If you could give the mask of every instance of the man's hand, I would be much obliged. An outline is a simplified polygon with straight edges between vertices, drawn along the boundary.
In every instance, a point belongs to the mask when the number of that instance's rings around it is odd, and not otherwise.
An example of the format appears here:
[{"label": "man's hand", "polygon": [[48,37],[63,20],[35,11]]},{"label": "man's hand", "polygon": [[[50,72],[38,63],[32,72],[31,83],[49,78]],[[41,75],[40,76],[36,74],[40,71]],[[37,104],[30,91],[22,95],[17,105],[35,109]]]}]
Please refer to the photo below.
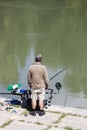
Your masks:
[{"label": "man's hand", "polygon": [[45,88],[47,91],[48,87],[48,84],[46,84]]},{"label": "man's hand", "polygon": [[32,83],[28,82],[28,86],[31,90],[32,86],[31,88],[31,84]]},{"label": "man's hand", "polygon": [[29,84],[28,87],[30,90],[32,88]]},{"label": "man's hand", "polygon": [[29,85],[30,89],[32,88],[30,84],[30,87]]}]

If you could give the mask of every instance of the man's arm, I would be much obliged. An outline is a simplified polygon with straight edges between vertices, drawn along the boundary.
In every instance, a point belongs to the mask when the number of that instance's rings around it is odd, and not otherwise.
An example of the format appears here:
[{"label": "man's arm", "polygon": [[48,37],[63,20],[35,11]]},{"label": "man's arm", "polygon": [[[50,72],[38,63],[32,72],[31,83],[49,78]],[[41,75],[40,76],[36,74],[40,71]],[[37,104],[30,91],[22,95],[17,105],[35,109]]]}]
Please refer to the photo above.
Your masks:
[{"label": "man's arm", "polygon": [[28,71],[27,80],[29,88],[31,88],[31,77],[30,70]]},{"label": "man's arm", "polygon": [[48,73],[46,67],[45,68],[45,74],[44,72],[45,80],[45,89],[48,89],[49,83],[48,77]]}]

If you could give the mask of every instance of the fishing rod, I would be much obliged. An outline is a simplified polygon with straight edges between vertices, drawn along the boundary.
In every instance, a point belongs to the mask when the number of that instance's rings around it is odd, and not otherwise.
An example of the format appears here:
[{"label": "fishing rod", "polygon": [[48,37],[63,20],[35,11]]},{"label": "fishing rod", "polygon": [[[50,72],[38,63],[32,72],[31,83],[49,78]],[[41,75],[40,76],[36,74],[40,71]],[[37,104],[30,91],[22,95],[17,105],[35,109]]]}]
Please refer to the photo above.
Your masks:
[{"label": "fishing rod", "polygon": [[54,75],[50,78],[50,81],[54,78],[61,73],[67,69],[65,68],[61,70]]},{"label": "fishing rod", "polygon": [[64,104],[64,108],[66,106],[68,95],[68,90],[66,93]]},{"label": "fishing rod", "polygon": [[0,93],[0,95],[15,95],[22,96],[22,93],[18,93],[15,91],[10,91],[12,92],[7,93],[9,92],[4,92]]},{"label": "fishing rod", "polygon": [[[61,70],[51,77],[49,81],[50,81],[55,78],[55,77],[67,69],[65,68]],[[60,82],[56,82],[55,86],[58,91],[59,94],[59,90],[60,90],[62,86]],[[56,93],[55,92],[55,94],[56,94]]]},{"label": "fishing rod", "polygon": [[21,96],[21,93],[14,93],[10,92],[12,93],[9,93],[5,92],[7,93],[4,92],[2,93],[0,93],[0,94],[5,95],[12,95],[10,94],[15,95]]}]

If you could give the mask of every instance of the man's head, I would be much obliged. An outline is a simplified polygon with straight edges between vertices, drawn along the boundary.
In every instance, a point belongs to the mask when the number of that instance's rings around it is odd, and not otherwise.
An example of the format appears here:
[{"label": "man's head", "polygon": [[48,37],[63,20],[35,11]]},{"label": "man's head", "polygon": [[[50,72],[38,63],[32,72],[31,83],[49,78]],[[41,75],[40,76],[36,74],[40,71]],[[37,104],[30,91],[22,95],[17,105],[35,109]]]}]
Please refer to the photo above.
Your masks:
[{"label": "man's head", "polygon": [[42,60],[42,55],[40,54],[36,56],[35,59],[36,62],[41,62]]}]

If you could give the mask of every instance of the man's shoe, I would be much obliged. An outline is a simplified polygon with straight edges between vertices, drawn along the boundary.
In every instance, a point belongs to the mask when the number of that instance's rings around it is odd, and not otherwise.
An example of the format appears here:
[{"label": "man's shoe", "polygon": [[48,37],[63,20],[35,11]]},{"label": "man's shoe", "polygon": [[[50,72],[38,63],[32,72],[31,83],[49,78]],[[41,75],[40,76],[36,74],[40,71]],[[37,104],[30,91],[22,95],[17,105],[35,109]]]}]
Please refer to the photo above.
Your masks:
[{"label": "man's shoe", "polygon": [[29,114],[33,116],[36,116],[36,111],[30,111]]},{"label": "man's shoe", "polygon": [[44,110],[40,110],[39,115],[40,116],[41,116],[45,115],[45,111]]}]

